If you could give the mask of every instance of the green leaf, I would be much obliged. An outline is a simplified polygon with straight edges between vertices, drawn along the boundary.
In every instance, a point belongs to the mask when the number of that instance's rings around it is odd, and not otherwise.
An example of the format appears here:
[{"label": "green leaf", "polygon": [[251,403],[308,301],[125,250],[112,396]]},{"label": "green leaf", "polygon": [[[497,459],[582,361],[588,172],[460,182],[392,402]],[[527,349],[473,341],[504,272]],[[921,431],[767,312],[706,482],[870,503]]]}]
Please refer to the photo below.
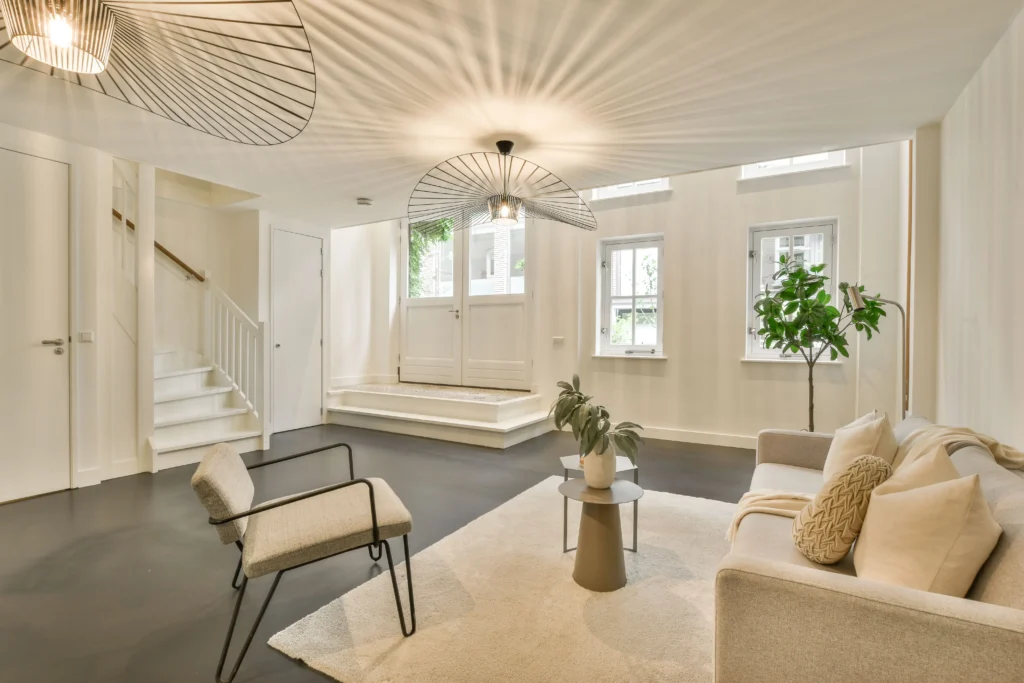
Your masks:
[{"label": "green leaf", "polygon": [[580,382],[578,374],[574,374],[572,380],[572,386],[573,390],[579,392]]}]

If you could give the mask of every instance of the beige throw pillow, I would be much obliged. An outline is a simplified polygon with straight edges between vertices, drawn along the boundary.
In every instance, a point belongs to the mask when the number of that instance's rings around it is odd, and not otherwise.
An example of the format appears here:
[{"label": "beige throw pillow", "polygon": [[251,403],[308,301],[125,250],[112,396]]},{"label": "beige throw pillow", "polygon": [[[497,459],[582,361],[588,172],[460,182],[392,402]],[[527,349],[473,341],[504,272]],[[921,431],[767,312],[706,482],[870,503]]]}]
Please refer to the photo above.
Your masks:
[{"label": "beige throw pillow", "polygon": [[866,516],[854,550],[854,563],[858,577],[958,597],[965,597],[978,572],[993,550],[1002,531],[994,519],[982,492],[978,475],[960,478],[944,447],[939,445],[920,458],[898,469],[888,481],[876,488],[871,497]]},{"label": "beige throw pillow", "polygon": [[891,476],[893,470],[888,463],[876,456],[866,455],[855,459],[850,465],[821,489],[812,502],[807,505],[794,520],[792,534],[795,545],[808,559],[823,564],[835,564],[846,556],[860,532],[872,491]]},{"label": "beige throw pillow", "polygon": [[823,479],[827,482],[844,470],[857,458],[864,455],[873,455],[891,464],[896,454],[897,446],[893,430],[885,414],[874,411],[835,431],[823,468]]}]

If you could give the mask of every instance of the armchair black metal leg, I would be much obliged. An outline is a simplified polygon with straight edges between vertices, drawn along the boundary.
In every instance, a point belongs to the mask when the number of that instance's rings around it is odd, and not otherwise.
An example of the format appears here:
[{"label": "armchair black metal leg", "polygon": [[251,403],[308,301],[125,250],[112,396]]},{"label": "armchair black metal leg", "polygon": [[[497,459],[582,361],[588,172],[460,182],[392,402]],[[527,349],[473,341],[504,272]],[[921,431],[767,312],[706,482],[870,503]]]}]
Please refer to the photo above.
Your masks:
[{"label": "armchair black metal leg", "polygon": [[388,541],[382,541],[387,556],[391,578],[403,636],[408,637],[414,634],[416,630],[415,606],[411,573],[411,558],[409,552],[408,537],[404,534],[403,541],[406,564],[407,581],[410,610],[411,629],[407,631],[405,618],[398,587],[397,579],[391,551]]},{"label": "armchair black metal leg", "polygon": [[284,572],[278,572],[251,629],[228,678],[221,679],[228,652],[249,578],[244,576],[240,588],[221,655],[219,661],[215,677],[216,683],[231,683],[235,677],[251,643],[273,595]]},{"label": "armchair black metal leg", "polygon": [[383,555],[383,548],[378,543],[377,550],[377,556],[374,555],[374,547],[371,543],[368,548],[370,558],[375,562],[380,561]]},{"label": "armchair black metal leg", "polygon": [[240,553],[240,557],[232,580],[232,588],[238,590],[242,584],[238,584],[238,579],[242,566],[242,559],[241,554],[243,551],[243,546],[240,541],[236,541],[235,544],[238,548]]}]

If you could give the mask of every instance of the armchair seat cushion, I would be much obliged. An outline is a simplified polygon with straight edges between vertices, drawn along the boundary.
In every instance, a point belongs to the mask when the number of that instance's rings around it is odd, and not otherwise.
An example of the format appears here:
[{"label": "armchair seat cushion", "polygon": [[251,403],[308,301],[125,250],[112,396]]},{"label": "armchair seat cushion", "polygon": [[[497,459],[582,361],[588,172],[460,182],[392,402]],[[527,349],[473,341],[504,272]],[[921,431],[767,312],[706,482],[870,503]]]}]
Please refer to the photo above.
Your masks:
[{"label": "armchair seat cushion", "polygon": [[[373,535],[368,486],[357,484],[255,514],[250,519],[244,540],[243,569],[247,577],[254,578],[297,566],[371,543]],[[409,534],[412,528],[411,515],[393,490],[381,479],[371,478],[373,488],[381,540]]]},{"label": "armchair seat cushion", "polygon": [[762,489],[773,490],[797,493],[817,494],[822,487],[824,482],[823,471],[790,465],[770,463],[762,463],[755,468],[750,488],[751,491]]}]

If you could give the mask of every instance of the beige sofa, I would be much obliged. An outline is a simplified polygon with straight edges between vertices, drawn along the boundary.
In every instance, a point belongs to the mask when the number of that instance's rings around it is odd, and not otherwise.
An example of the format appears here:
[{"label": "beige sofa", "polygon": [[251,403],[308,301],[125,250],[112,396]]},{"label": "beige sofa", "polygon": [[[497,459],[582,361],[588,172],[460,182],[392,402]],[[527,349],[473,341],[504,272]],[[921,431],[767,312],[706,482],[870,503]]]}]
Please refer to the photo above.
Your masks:
[{"label": "beige sofa", "polygon": [[[851,554],[835,566],[821,566],[798,553],[791,539],[791,519],[763,514],[749,514],[741,523],[731,552],[720,565],[716,580],[715,680],[719,683],[926,682],[1024,683],[1024,475],[1001,468],[985,449],[958,444],[950,448],[952,460],[962,475],[979,474],[985,495],[1003,532],[997,547],[980,572],[965,600],[856,578]],[[823,485],[822,469],[832,435],[806,432],[764,431],[758,436],[757,463],[751,487],[815,493]],[[895,428],[898,442],[928,421],[911,417]]]}]

